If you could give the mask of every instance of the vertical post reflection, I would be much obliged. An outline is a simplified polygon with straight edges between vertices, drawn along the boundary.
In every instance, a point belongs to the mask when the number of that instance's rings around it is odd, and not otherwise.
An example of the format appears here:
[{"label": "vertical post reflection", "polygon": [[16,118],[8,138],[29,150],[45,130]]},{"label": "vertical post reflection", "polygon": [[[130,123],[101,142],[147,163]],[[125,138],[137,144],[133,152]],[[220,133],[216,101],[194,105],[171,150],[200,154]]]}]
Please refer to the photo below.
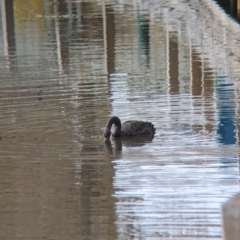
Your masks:
[{"label": "vertical post reflection", "polygon": [[230,0],[230,12],[233,17],[238,19],[238,6],[239,0]]},{"label": "vertical post reflection", "polygon": [[191,89],[193,97],[194,96],[201,96],[202,94],[202,63],[200,58],[192,49],[192,89]]},{"label": "vertical post reflection", "polygon": [[169,87],[170,93],[179,93],[179,73],[178,68],[179,70],[178,53],[178,45],[177,41],[174,41],[170,36],[169,43]]},{"label": "vertical post reflection", "polygon": [[13,4],[13,0],[3,0],[1,1],[2,15],[2,27],[3,31],[4,47],[4,52],[6,56],[11,55],[15,55],[16,51],[15,32],[14,17]]},{"label": "vertical post reflection", "polygon": [[107,45],[107,66],[108,74],[109,74],[115,71],[115,50],[114,52],[115,44],[115,34],[114,17],[114,13],[113,9],[109,8],[106,8],[106,27]]},{"label": "vertical post reflection", "polygon": [[237,16],[239,20],[240,18],[240,0],[237,0]]},{"label": "vertical post reflection", "polygon": [[234,18],[238,20],[240,19],[240,0],[216,0],[221,7],[229,14]]},{"label": "vertical post reflection", "polygon": [[192,111],[192,115],[195,119],[195,116],[203,116],[203,107],[202,96],[203,98],[202,91],[202,64],[201,59],[197,53],[194,49],[192,45],[191,44],[190,50],[191,48],[191,55],[190,53],[191,61],[191,95]]},{"label": "vertical post reflection", "polygon": [[114,10],[108,6],[107,7],[104,3],[103,6],[103,22],[104,40],[105,56],[106,72],[109,79],[109,75],[115,71],[115,49],[114,51],[115,45],[115,31],[114,14]]},{"label": "vertical post reflection", "polygon": [[138,34],[139,42],[139,50],[140,66],[146,63],[146,66],[148,69],[149,65],[149,55],[150,43],[149,24],[149,16],[145,16],[139,12],[139,7],[137,10]]},{"label": "vertical post reflection", "polygon": [[218,97],[220,101],[218,105],[219,118],[219,122],[217,132],[220,137],[220,142],[225,145],[234,144],[236,143],[236,139],[235,130],[236,129],[235,124],[235,111],[234,102],[230,100],[235,98],[234,93],[233,84],[229,84],[225,83],[227,79],[220,79],[219,82],[220,82],[218,90]]},{"label": "vertical post reflection", "polygon": [[[211,132],[215,129],[212,123],[216,121],[215,116],[216,111],[214,101],[214,79],[212,75],[212,69],[209,67],[207,67],[203,60],[201,55],[194,49],[192,47],[191,52],[191,95],[193,96],[192,100],[193,108],[196,112],[196,116],[198,115],[203,116],[208,123],[203,126],[201,124],[200,128],[202,132]],[[195,125],[194,127],[200,127]]]},{"label": "vertical post reflection", "polygon": [[205,130],[210,133],[214,131],[214,125],[211,123],[216,122],[216,109],[214,97],[214,84],[215,80],[213,76],[213,69],[211,69],[205,62],[204,64],[203,58],[201,62],[202,72],[202,95],[203,101],[204,107],[203,105],[204,112],[205,118],[206,116],[207,123],[204,127],[204,131]]},{"label": "vertical post reflection", "polygon": [[14,4],[13,0],[3,0],[1,1],[2,19],[3,42],[4,54],[7,58],[9,62],[7,63],[10,70],[14,70],[16,66],[16,61],[15,57],[16,53],[16,45],[15,34],[14,15]]}]

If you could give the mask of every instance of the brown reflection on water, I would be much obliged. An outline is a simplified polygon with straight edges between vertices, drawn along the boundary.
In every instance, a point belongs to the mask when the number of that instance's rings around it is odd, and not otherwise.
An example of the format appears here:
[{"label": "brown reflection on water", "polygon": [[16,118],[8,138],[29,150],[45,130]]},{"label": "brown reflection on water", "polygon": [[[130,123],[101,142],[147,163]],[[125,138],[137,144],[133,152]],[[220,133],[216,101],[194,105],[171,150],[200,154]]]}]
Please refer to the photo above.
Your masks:
[{"label": "brown reflection on water", "polygon": [[[31,238],[49,236],[53,238],[60,238],[71,235],[73,240],[79,235],[87,239],[90,235],[99,239],[105,239],[110,236],[115,239],[115,230],[114,222],[115,218],[114,207],[114,202],[112,196],[113,191],[110,183],[113,175],[112,164],[106,164],[105,156],[99,156],[98,159],[91,159],[88,151],[85,158],[83,152],[80,156],[76,152],[70,154],[71,149],[64,146],[45,145],[41,144],[34,146],[23,146],[15,147],[14,152],[18,151],[18,158],[6,153],[9,150],[5,147],[5,157],[1,161],[1,189],[0,199],[2,211],[0,219],[1,227],[0,238],[8,237],[8,239],[13,239],[17,236],[23,236],[26,238]],[[79,160],[71,161],[71,156]],[[61,146],[62,152],[58,153]],[[48,162],[43,161],[48,158]]]},{"label": "brown reflection on water", "polygon": [[203,88],[202,90],[203,84],[203,80],[204,82],[203,75],[203,71],[204,71],[201,60],[200,56],[193,50],[192,51],[192,87],[191,85],[192,95],[195,96],[201,96],[203,92]]},{"label": "brown reflection on water", "polygon": [[[202,111],[202,112],[206,117],[207,123],[203,125],[194,124],[193,126],[198,132],[199,130],[206,135],[214,130],[213,124],[215,120],[214,115],[214,111],[215,113],[213,98],[214,100],[214,86],[213,69],[207,65],[207,63],[202,60],[201,54],[197,52],[193,47],[189,49],[190,54],[189,65],[191,66],[190,77],[189,82],[190,80],[191,88],[190,87],[192,99],[190,100],[196,112]],[[177,37],[172,37],[173,33],[171,33],[169,39],[169,46],[168,55],[169,63],[168,61],[169,71],[169,90],[171,94],[180,94],[179,68],[179,61],[181,61],[179,54],[179,50],[178,41]],[[177,104],[174,100],[173,105]]]},{"label": "brown reflection on water", "polygon": [[[114,173],[112,162],[106,157],[103,141],[98,137],[102,135],[101,127],[105,125],[106,113],[110,112],[106,79],[101,72],[104,67],[103,55],[104,51],[101,45],[97,52],[91,52],[88,47],[78,52],[78,56],[73,57],[74,53],[69,54],[70,44],[68,37],[68,20],[61,18],[61,14],[56,3],[54,15],[56,16],[54,25],[49,25],[55,34],[54,45],[54,50],[48,43],[48,55],[42,59],[33,67],[19,56],[18,61],[18,79],[7,81],[2,77],[2,89],[0,110],[1,114],[0,122],[1,126],[0,163],[2,169],[0,202],[3,210],[0,219],[1,226],[0,238],[14,239],[18,236],[31,239],[45,237],[59,239],[69,238],[74,239],[87,239],[91,236],[96,239],[115,239],[115,217],[112,181]],[[102,37],[102,30],[95,27],[92,21],[83,20],[86,30],[80,33],[77,41],[84,46],[88,44],[95,46],[96,35]],[[91,62],[101,63],[99,70],[91,66]],[[73,62],[79,63],[77,68],[69,64]],[[99,24],[98,18],[94,21]]]},{"label": "brown reflection on water", "polygon": [[104,39],[106,55],[107,74],[110,74],[114,72],[115,70],[115,25],[114,10],[112,9],[108,6],[104,6],[103,18],[104,24]]},{"label": "brown reflection on water", "polygon": [[[102,121],[94,121],[96,113],[99,119],[108,109],[98,107],[91,103],[91,99],[95,99],[99,93],[89,92],[81,100],[86,103],[74,111],[72,105],[66,102],[59,102],[46,95],[44,87],[42,101],[37,100],[38,96],[31,91],[22,95],[19,102],[17,89],[10,94],[4,96],[6,109],[1,106],[1,110],[4,114],[0,121],[3,128],[1,132],[2,141],[0,145],[1,159],[0,164],[2,169],[0,202],[3,210],[0,219],[2,229],[0,234],[1,238],[8,236],[8,239],[13,239],[17,236],[23,236],[30,239],[47,236],[60,239],[71,234],[73,240],[79,235],[84,239],[91,235],[93,238],[104,239],[108,237],[115,238],[115,228],[114,224],[115,218],[112,179],[114,172],[112,163],[107,159],[103,150],[102,140],[90,139],[91,133],[90,128],[95,132],[100,133],[99,129],[106,123]],[[81,125],[84,129],[75,130]],[[15,107],[16,103],[19,107],[16,111]],[[53,96],[58,93],[53,91]],[[10,124],[14,120],[14,125]]]},{"label": "brown reflection on water", "polygon": [[[191,87],[193,99],[194,109],[203,109],[201,110],[205,116],[208,123],[202,126],[201,132],[209,133],[213,131],[214,130],[214,126],[213,124],[215,120],[214,113],[215,112],[213,98],[214,100],[214,84],[213,71],[214,70],[209,67],[207,67],[207,63],[206,62],[204,63],[202,59],[200,54],[195,51],[196,50],[192,49],[192,77],[191,81],[192,85]],[[194,101],[195,96],[196,97],[196,101]],[[198,100],[201,99],[201,101]]]},{"label": "brown reflection on water", "polygon": [[214,131],[214,123],[216,120],[215,113],[216,109],[215,108],[213,98],[214,100],[214,80],[213,69],[206,64],[208,63],[206,63],[202,65],[203,70],[204,68],[203,75],[204,73],[203,80],[203,91],[202,95],[204,100],[203,99],[204,105],[204,113],[208,122],[208,123],[204,125],[204,129],[205,129],[210,133]]},{"label": "brown reflection on water", "polygon": [[[113,166],[110,159],[103,157],[97,158],[94,154],[92,159],[89,155],[89,152],[95,152],[96,149],[89,148],[85,148],[82,153],[83,159],[81,163],[81,174],[78,176],[83,180],[78,182],[81,184],[79,193],[81,197],[80,200],[80,212],[79,212],[82,217],[82,224],[83,234],[79,234],[86,237],[91,236],[102,239],[111,237],[112,238],[116,238],[115,225],[114,226],[115,218],[115,201],[112,196],[114,192],[112,185],[112,180],[114,173]],[[86,156],[84,153],[86,150]],[[108,161],[106,164],[106,160]]]},{"label": "brown reflection on water", "polygon": [[179,93],[179,75],[178,68],[179,70],[178,57],[179,59],[178,50],[178,45],[177,40],[170,37],[169,40],[169,75],[170,89],[169,89],[171,94],[178,93]]}]

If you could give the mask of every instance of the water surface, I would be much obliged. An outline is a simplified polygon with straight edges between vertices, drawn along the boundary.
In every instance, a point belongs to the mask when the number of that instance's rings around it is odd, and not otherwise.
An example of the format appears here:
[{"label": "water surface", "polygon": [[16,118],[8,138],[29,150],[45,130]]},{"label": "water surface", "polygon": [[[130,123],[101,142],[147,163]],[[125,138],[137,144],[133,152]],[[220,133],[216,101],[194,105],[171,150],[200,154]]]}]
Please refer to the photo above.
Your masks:
[{"label": "water surface", "polygon": [[[0,114],[0,212],[0,239],[221,239],[222,232],[221,219],[221,206],[226,200],[239,191],[238,147],[239,143],[239,99],[238,95],[239,53],[230,51],[238,46],[238,35],[234,41],[230,32],[239,27],[224,15],[228,25],[223,23],[222,12],[213,4],[211,9],[215,17],[210,19],[205,16],[205,1],[186,3],[182,1],[176,6],[173,1],[144,3],[117,1],[113,4],[100,1],[64,1],[54,4],[50,1],[15,1],[13,7],[10,1],[2,1],[1,9],[0,54]],[[145,137],[104,141],[102,134],[107,120],[115,114],[123,121],[133,119],[151,121],[157,129],[154,138]]]}]

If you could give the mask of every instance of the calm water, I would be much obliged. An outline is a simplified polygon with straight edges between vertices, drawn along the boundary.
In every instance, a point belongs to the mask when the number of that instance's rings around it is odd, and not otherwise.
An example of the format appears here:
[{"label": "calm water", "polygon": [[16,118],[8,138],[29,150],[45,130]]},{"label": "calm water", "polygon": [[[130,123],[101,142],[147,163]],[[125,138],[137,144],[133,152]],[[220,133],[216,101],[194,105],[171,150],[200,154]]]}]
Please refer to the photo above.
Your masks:
[{"label": "calm water", "polygon": [[[110,4],[103,1],[63,1],[56,3],[46,0],[14,0],[14,6],[9,0],[1,2],[0,46],[0,194],[0,239],[120,239],[222,239],[221,214],[221,205],[230,197],[239,191],[239,93],[238,86],[239,78],[240,36],[233,33],[239,30],[237,25],[223,14],[212,2],[208,8],[212,15],[205,9],[208,1],[181,1],[176,5],[173,1],[159,2],[116,1]],[[118,115],[123,120],[135,119],[151,121],[157,130],[154,138],[145,137],[105,142],[102,135],[105,124],[111,115]]]}]

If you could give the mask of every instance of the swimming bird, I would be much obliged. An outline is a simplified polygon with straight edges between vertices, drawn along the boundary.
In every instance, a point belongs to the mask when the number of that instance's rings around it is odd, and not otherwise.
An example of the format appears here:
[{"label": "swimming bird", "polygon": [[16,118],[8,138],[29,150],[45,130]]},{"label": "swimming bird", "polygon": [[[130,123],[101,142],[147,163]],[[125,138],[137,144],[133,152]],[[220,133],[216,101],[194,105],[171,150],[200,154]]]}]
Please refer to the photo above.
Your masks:
[{"label": "swimming bird", "polygon": [[[156,129],[155,129],[153,124],[151,122],[139,121],[135,120],[129,121],[127,121],[122,124],[121,123],[120,119],[116,116],[114,116],[110,118],[105,128],[104,132],[104,136],[107,141],[111,135],[114,137],[126,137],[140,135],[146,135],[146,134],[150,135],[154,135]],[[112,125],[114,125],[114,131],[112,134],[111,132]]]}]

